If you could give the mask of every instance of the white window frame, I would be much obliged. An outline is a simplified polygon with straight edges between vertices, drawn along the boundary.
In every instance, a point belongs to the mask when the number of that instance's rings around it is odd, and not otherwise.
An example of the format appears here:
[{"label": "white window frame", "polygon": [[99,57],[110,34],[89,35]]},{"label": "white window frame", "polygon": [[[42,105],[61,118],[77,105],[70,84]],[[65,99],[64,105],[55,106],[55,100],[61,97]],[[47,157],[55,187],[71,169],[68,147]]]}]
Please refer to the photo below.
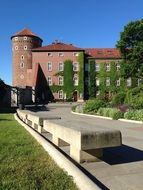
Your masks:
[{"label": "white window frame", "polygon": [[22,79],[24,79],[24,75],[22,73],[20,76],[20,79],[24,80]]},{"label": "white window frame", "polygon": [[132,81],[130,76],[127,80],[126,78],[126,83],[127,87],[130,87],[132,85]]},{"label": "white window frame", "polygon": [[52,85],[52,77],[48,76],[47,79],[49,87],[50,86]]},{"label": "white window frame", "polygon": [[59,52],[58,56],[61,57],[65,56],[64,55],[64,53],[63,52]]},{"label": "white window frame", "polygon": [[142,83],[142,79],[140,77],[138,80],[137,78],[137,83],[139,87]]},{"label": "white window frame", "polygon": [[63,71],[64,69],[64,63],[63,62],[59,62],[59,71]]},{"label": "white window frame", "polygon": [[79,80],[78,75],[74,75],[73,80],[74,82],[74,86],[78,86]]},{"label": "white window frame", "polygon": [[27,40],[27,36],[25,36],[22,38],[26,41]]},{"label": "white window frame", "polygon": [[99,63],[95,63],[95,68],[96,72],[100,71],[100,64]]},{"label": "white window frame", "polygon": [[73,65],[73,71],[79,71],[79,63],[78,62],[74,62]]},{"label": "white window frame", "polygon": [[27,45],[25,45],[24,48],[24,50],[27,50]]},{"label": "white window frame", "polygon": [[14,41],[18,41],[18,37],[13,38],[16,40]]},{"label": "white window frame", "polygon": [[96,77],[96,86],[99,86],[100,84],[100,79]]},{"label": "white window frame", "polygon": [[63,94],[63,90],[59,90],[61,91],[58,91],[58,95],[59,99],[63,99],[64,98]]},{"label": "white window frame", "polygon": [[63,76],[59,76],[58,79],[58,84],[59,86],[63,86]]},{"label": "white window frame", "polygon": [[109,72],[110,70],[110,63],[106,63],[105,68],[106,66],[106,71]]},{"label": "white window frame", "polygon": [[108,76],[106,79],[106,86],[110,86],[110,78]]},{"label": "white window frame", "polygon": [[98,91],[100,90],[96,91],[96,96],[99,96],[100,95],[100,91]]},{"label": "white window frame", "polygon": [[20,68],[24,68],[24,62],[20,62]]},{"label": "white window frame", "polygon": [[48,61],[47,66],[48,71],[52,71],[52,64],[53,63],[49,62]]},{"label": "white window frame", "polygon": [[120,82],[120,78],[116,80],[116,86],[120,86],[121,80]]},{"label": "white window frame", "polygon": [[18,46],[15,46],[15,50],[18,50]]},{"label": "white window frame", "polygon": [[120,69],[120,63],[118,63],[120,62],[116,63],[116,71],[119,71]]},{"label": "white window frame", "polygon": [[73,55],[74,56],[78,57],[79,55],[79,53],[78,52],[74,52]]}]

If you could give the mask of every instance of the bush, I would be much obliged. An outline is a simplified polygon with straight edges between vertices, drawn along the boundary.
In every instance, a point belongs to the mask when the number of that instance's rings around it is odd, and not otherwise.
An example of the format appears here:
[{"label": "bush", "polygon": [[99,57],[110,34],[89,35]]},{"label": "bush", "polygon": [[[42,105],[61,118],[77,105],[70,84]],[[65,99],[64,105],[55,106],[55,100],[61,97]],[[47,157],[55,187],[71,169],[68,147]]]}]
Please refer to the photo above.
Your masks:
[{"label": "bush", "polygon": [[83,109],[83,112],[86,113],[97,113],[98,109],[102,107],[106,107],[106,103],[104,101],[97,99],[93,99],[95,100],[88,100],[85,105]]},{"label": "bush", "polygon": [[125,92],[121,92],[113,96],[112,103],[112,105],[119,105],[123,104],[126,96]]},{"label": "bush", "polygon": [[124,118],[127,119],[141,121],[143,121],[143,109],[139,110],[130,110],[124,114]]},{"label": "bush", "polygon": [[115,120],[120,119],[118,118],[123,118],[124,114],[119,110],[115,108],[100,108],[97,113],[102,116],[109,117],[110,117]]},{"label": "bush", "polygon": [[142,109],[143,107],[143,94],[142,96],[143,92],[143,86],[139,86],[141,87],[137,87],[132,89],[128,91],[125,99],[125,103],[127,103],[131,108],[136,109]]}]

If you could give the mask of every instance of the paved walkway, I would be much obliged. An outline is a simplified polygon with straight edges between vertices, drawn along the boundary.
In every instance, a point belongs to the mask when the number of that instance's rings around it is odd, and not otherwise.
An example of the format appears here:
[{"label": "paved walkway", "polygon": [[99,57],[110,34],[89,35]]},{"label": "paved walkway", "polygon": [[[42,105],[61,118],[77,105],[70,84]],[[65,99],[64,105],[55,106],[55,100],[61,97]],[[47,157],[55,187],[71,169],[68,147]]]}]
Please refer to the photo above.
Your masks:
[{"label": "paved walkway", "polygon": [[[92,117],[82,116],[71,114],[71,104],[49,104],[48,107],[49,111],[40,111],[35,114],[42,115],[53,115],[62,117],[60,122],[65,122],[69,128],[73,123],[80,127],[80,126],[88,128],[94,128],[94,126],[99,126],[120,130],[122,134],[123,141],[123,145],[121,147],[109,148],[104,149],[103,159],[98,161],[99,162],[84,163],[80,165],[87,170],[90,174],[88,175],[93,178],[93,180],[97,181],[103,189],[120,190],[143,190],[143,124],[136,124],[119,121],[100,119]],[[64,150],[68,153],[67,149]]]}]

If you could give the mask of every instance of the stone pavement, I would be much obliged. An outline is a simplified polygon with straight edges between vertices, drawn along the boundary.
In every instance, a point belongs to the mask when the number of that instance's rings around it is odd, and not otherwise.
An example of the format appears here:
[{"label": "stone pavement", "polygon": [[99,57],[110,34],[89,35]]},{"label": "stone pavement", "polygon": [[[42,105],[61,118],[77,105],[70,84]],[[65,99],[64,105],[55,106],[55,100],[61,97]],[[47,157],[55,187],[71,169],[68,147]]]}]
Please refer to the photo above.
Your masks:
[{"label": "stone pavement", "polygon": [[[75,115],[71,113],[71,104],[48,104],[49,111],[37,111],[36,114],[46,116],[60,116],[62,121],[62,122],[66,122],[67,126],[72,126],[73,121],[78,127],[83,126],[89,128],[94,128],[94,126],[101,126],[114,129],[120,130],[122,134],[123,144],[121,147],[108,148],[104,149],[104,154],[102,159],[97,162],[86,163],[80,164],[83,168],[84,172],[88,171],[87,174],[91,178],[103,189],[120,190],[143,190],[143,124],[137,124],[120,121],[109,120],[96,118],[92,117]],[[67,153],[69,153],[68,147],[62,149]]]}]

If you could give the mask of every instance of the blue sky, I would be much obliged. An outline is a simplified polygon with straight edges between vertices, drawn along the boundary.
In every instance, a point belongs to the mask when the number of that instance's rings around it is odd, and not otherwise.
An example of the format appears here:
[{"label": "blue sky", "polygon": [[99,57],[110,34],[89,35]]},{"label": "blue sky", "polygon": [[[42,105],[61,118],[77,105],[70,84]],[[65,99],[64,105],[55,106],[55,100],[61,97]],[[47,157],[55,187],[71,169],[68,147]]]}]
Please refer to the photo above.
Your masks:
[{"label": "blue sky", "polygon": [[18,31],[22,30],[25,26],[29,28],[40,37],[43,39],[43,45],[47,45],[57,39],[62,41],[66,43],[72,43],[77,46],[82,47],[94,47],[98,48],[103,47],[114,47],[118,39],[123,28],[128,22],[141,19],[143,18],[143,0],[26,0],[22,1],[18,0],[1,0],[0,5],[0,72],[0,76],[6,83],[11,85],[12,77],[12,59],[11,42],[10,37]]}]

